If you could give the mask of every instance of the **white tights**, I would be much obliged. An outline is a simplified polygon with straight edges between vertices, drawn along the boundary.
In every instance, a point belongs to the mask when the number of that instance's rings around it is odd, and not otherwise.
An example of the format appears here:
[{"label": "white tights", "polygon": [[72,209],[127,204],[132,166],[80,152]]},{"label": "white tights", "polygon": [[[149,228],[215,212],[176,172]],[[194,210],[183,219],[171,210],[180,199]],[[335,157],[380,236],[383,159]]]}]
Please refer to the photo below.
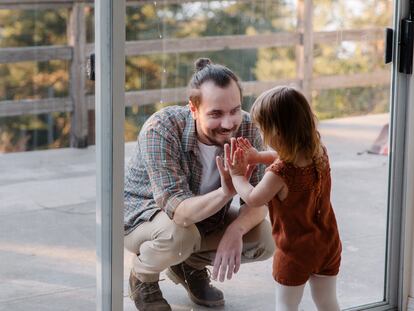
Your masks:
[{"label": "white tights", "polygon": [[[324,276],[312,275],[309,280],[313,300],[319,311],[338,311],[340,310],[336,295],[336,276]],[[276,284],[276,307],[275,311],[297,311],[303,295],[305,285],[295,286],[287,286],[277,283]]]}]

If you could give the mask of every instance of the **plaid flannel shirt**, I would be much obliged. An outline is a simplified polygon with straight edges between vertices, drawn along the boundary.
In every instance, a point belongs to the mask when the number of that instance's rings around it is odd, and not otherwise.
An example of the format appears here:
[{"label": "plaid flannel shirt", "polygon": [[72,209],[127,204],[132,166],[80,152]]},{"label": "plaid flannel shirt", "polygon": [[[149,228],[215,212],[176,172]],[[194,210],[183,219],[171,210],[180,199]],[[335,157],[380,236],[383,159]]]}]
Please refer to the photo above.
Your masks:
[{"label": "plaid flannel shirt", "polygon": [[[134,153],[128,164],[126,171],[124,198],[125,207],[124,214],[124,226],[125,234],[129,233],[142,223],[151,220],[161,209],[172,219],[176,208],[185,199],[199,195],[199,189],[202,176],[202,166],[200,162],[195,123],[187,106],[170,106],[155,113],[145,122],[138,137],[138,142]],[[249,114],[242,111],[242,122],[238,131],[236,137],[242,136],[248,138],[257,150],[263,150],[262,140],[258,130],[251,122]],[[199,230],[203,234],[213,231],[224,224],[224,217],[230,205],[230,200],[219,212],[196,224]],[[264,175],[264,168],[261,164],[253,173],[249,183],[256,185]]]}]

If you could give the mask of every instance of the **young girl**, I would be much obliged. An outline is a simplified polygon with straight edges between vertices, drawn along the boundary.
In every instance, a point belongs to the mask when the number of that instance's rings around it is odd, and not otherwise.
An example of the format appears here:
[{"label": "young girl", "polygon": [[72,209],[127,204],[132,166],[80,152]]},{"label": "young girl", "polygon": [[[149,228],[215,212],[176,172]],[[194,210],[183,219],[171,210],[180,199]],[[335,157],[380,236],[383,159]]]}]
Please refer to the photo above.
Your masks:
[{"label": "young girl", "polygon": [[[276,311],[297,311],[306,282],[309,281],[314,302],[320,311],[334,311],[339,310],[336,294],[336,276],[339,271],[341,256],[341,245],[334,213],[330,202],[331,182],[329,161],[326,148],[322,144],[316,126],[315,117],[305,97],[295,89],[288,87],[277,87],[264,93],[256,100],[251,109],[252,120],[260,127],[265,144],[278,152],[271,151],[259,152],[244,138],[233,139],[231,151],[229,145],[225,146],[227,167],[230,173],[235,188],[243,200],[251,206],[258,206],[268,203],[273,236],[277,247],[273,262],[273,276],[276,281]],[[264,177],[256,187],[251,186],[244,176],[248,166],[258,163],[271,164],[267,168]]]}]

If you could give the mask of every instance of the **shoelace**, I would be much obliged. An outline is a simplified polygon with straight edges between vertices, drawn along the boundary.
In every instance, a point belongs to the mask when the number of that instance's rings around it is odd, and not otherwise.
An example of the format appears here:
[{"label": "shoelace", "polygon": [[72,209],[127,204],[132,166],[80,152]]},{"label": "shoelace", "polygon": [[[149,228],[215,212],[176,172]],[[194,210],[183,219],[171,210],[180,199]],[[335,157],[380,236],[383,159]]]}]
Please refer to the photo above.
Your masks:
[{"label": "shoelace", "polygon": [[205,268],[201,270],[192,270],[188,273],[188,277],[190,277],[194,276],[195,279],[200,280],[206,280],[208,283],[208,287],[213,288],[213,286],[211,283],[211,272],[209,269]]},{"label": "shoelace", "polygon": [[202,279],[209,280],[210,282],[211,274],[211,273],[209,269],[205,268],[204,269],[198,270],[191,270],[188,274],[189,277],[191,277],[193,276],[198,279]]},{"label": "shoelace", "polygon": [[132,291],[130,296],[133,297],[135,296],[137,292],[142,290],[143,294],[146,296],[151,295],[155,293],[159,293],[160,292],[160,288],[159,287],[158,282],[145,282],[147,283],[142,283],[140,284]]},{"label": "shoelace", "polygon": [[144,294],[147,295],[151,295],[160,291],[160,289],[158,283],[154,282],[155,283],[144,283],[140,284],[139,288],[142,288]]}]

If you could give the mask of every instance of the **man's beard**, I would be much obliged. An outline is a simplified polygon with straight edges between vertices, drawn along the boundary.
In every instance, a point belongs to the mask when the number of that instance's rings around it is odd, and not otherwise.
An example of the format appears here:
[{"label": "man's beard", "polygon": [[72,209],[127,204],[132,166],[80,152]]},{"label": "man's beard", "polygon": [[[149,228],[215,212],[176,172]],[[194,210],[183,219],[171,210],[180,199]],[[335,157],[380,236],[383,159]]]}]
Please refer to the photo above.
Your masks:
[{"label": "man's beard", "polygon": [[[221,129],[215,130],[213,132],[213,137],[208,137],[209,141],[213,144],[222,147],[227,143],[230,144],[232,138],[236,132],[238,127],[236,126],[230,130],[225,130]],[[223,139],[225,140],[219,140],[215,138],[218,137],[222,137],[221,134],[231,134],[224,138]]]}]

